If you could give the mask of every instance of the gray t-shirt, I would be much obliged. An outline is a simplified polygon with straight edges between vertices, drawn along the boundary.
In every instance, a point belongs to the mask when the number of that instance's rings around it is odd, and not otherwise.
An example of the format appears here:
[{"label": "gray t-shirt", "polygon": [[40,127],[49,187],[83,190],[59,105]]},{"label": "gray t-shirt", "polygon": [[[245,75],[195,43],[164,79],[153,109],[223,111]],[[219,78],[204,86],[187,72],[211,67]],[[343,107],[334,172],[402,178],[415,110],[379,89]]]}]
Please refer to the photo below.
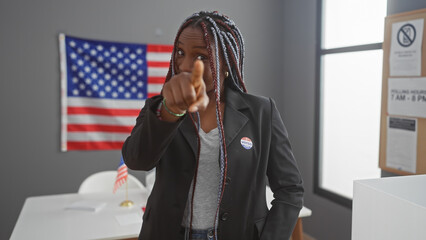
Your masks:
[{"label": "gray t-shirt", "polygon": [[[216,128],[207,133],[206,133],[200,128],[199,134],[201,146],[200,147],[200,154],[197,179],[193,205],[193,212],[192,229],[206,229],[214,227],[214,222],[217,206],[220,174],[219,163],[219,145],[220,145],[218,128]],[[188,199],[182,222],[182,226],[189,227],[190,223],[191,197],[192,199],[193,180],[188,195]]]}]

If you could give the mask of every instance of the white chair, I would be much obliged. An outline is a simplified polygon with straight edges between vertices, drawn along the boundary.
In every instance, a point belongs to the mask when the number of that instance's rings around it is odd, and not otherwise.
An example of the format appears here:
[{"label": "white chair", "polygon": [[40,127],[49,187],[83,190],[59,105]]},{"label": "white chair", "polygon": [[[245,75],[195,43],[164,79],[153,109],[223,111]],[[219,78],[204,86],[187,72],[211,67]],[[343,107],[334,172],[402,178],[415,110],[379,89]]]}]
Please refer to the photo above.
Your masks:
[{"label": "white chair", "polygon": [[153,168],[153,169],[146,173],[146,179],[145,177],[146,187],[148,192],[148,196],[149,196],[152,190],[153,186],[155,182],[156,174],[156,168]]},{"label": "white chair", "polygon": [[273,193],[270,187],[268,186],[266,186],[266,196],[267,206],[269,210],[272,206],[271,202],[272,202],[273,199],[274,201]]},{"label": "white chair", "polygon": [[[81,184],[79,188],[78,193],[85,193],[104,192],[108,192],[112,193],[114,188],[115,180],[117,175],[117,171],[104,171],[95,173],[86,178]],[[129,173],[127,178],[128,184],[128,189],[140,189],[146,191],[146,189],[142,183],[134,176]],[[116,191],[126,191],[125,183]]]}]

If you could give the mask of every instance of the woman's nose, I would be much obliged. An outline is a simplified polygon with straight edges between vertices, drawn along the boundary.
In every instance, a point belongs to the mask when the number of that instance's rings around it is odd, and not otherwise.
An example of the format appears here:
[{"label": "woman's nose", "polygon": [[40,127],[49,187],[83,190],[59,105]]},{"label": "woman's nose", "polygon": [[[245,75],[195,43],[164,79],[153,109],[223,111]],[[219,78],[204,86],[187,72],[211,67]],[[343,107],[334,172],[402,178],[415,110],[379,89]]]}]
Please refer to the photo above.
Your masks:
[{"label": "woman's nose", "polygon": [[191,61],[193,60],[187,57],[186,57],[183,59],[182,60],[179,65],[179,71],[182,72],[191,72],[192,70],[194,61]]}]

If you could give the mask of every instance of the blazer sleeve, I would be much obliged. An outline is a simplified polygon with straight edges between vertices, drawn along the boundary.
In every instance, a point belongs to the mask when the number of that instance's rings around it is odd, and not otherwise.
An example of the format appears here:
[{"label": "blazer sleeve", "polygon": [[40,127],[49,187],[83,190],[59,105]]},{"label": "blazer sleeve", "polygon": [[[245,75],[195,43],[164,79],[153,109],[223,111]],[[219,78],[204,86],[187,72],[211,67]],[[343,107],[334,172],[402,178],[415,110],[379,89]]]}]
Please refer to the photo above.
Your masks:
[{"label": "blazer sleeve", "polygon": [[267,171],[269,183],[275,199],[272,202],[272,206],[269,212],[262,232],[261,239],[267,240],[289,239],[292,233],[296,223],[300,209],[303,207],[303,195],[304,191],[302,183],[302,179],[295,160],[289,140],[287,131],[273,100],[270,98],[271,108],[271,140]]},{"label": "blazer sleeve", "polygon": [[129,137],[125,141],[122,147],[122,154],[124,161],[129,168],[135,170],[141,170],[148,171],[155,167],[166,150],[168,145],[172,140],[181,122],[186,116],[183,117],[176,122],[168,122],[158,119],[156,112],[158,105],[162,100],[162,96],[159,95],[146,100],[145,104],[136,120],[136,124],[133,129]]}]

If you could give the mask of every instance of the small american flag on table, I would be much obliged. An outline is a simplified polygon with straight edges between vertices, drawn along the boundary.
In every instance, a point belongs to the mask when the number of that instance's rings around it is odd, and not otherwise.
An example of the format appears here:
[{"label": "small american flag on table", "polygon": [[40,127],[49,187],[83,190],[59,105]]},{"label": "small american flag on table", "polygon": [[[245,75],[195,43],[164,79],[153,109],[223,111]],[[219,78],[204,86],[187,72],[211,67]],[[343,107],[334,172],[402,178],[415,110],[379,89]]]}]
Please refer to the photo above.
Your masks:
[{"label": "small american flag on table", "polygon": [[113,193],[115,193],[119,187],[127,181],[128,175],[128,169],[124,162],[123,157],[121,157],[121,160],[119,166],[117,170],[117,174],[113,190]]},{"label": "small american flag on table", "polygon": [[62,117],[61,130],[61,151],[76,150],[116,150],[121,149],[123,143],[129,134],[142,107],[146,98],[160,94],[168,69],[173,46],[169,45],[138,44],[100,41],[77,38],[59,34],[60,48],[61,88],[61,113]]}]

